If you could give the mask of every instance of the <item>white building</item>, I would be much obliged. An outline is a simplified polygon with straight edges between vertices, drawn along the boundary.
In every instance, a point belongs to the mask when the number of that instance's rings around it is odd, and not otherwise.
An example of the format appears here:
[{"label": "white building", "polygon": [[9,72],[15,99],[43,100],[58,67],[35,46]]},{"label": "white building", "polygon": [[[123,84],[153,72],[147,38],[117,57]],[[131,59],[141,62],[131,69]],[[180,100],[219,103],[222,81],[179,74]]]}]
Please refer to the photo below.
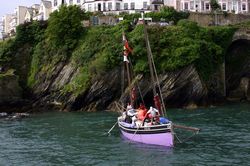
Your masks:
[{"label": "white building", "polygon": [[81,6],[81,4],[82,4],[84,0],[50,0],[52,4],[52,11],[58,10],[60,6],[61,6],[63,1],[64,1],[64,4],[67,5],[77,5]]},{"label": "white building", "polygon": [[99,1],[95,0],[84,0],[82,4],[82,8],[86,11],[92,12],[96,12],[100,11],[105,13],[104,14],[112,13],[117,14],[121,13],[119,12],[123,12],[132,13],[139,12],[142,10],[146,11],[157,10],[160,8],[158,7],[163,5],[163,1],[161,0],[103,0]]},{"label": "white building", "polygon": [[[93,12],[104,12],[104,14],[112,13],[117,14],[121,12],[125,12],[132,13],[139,12],[141,9],[147,12],[159,10],[161,6],[170,6],[175,8],[176,10],[181,11],[204,12],[211,12],[210,0],[64,0],[65,5],[81,5],[82,9],[86,11]],[[240,13],[249,13],[249,6],[250,0],[218,0],[218,3],[221,7],[222,11],[232,12],[237,14]],[[62,3],[62,0],[52,0],[52,11],[57,10]]]},{"label": "white building", "polygon": [[32,21],[37,12],[37,10],[35,10],[32,8],[27,8],[27,10],[25,16],[25,22],[29,22]]},{"label": "white building", "polygon": [[52,5],[51,1],[41,0],[41,3],[39,7],[39,11],[38,13],[34,18],[34,20],[48,20],[49,16],[52,12]]},{"label": "white building", "polygon": [[[177,10],[180,11],[184,11],[203,12],[209,12],[211,11],[210,0],[164,0],[164,5],[173,7]],[[221,6],[221,10],[238,14],[239,13],[248,13],[249,11],[249,0],[218,0],[218,4]]]},{"label": "white building", "polygon": [[2,17],[3,30],[4,34],[9,35],[15,32],[16,25],[16,21],[17,19],[15,14],[7,14]]},{"label": "white building", "polygon": [[222,12],[223,11],[227,11],[232,12],[237,14],[240,13],[248,13],[249,11],[249,2],[250,4],[249,0],[226,0],[228,1],[224,0],[219,0],[218,3],[220,4]]},{"label": "white building", "polygon": [[22,6],[18,6],[15,10],[16,15],[17,19],[17,23],[16,21],[17,26],[24,23],[25,21],[25,16],[28,9],[28,7]]}]

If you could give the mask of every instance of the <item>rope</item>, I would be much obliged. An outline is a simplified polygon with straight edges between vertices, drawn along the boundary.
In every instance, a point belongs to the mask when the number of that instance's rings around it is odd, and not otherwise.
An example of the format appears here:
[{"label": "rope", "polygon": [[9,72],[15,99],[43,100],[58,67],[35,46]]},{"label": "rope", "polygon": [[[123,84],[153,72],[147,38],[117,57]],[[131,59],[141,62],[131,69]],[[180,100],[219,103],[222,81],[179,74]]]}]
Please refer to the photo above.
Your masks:
[{"label": "rope", "polygon": [[174,134],[177,139],[179,143],[184,143],[193,137],[200,132],[198,131],[195,132],[190,136],[182,140],[178,137],[176,133],[174,133]]},{"label": "rope", "polygon": [[140,87],[137,85],[138,90],[140,95],[140,97],[142,101],[143,105],[145,105],[145,104],[142,94]]},{"label": "rope", "polygon": [[122,93],[121,97],[123,94],[123,93],[125,85],[124,86],[125,82],[125,66],[123,63],[122,67],[121,76],[121,95]]},{"label": "rope", "polygon": [[110,133],[117,124],[118,122],[117,120],[116,122],[107,133],[109,136],[110,134]]},{"label": "rope", "polygon": [[175,132],[174,135],[176,137],[179,142],[179,143],[183,143],[182,142],[179,138]]},{"label": "rope", "polygon": [[[137,129],[134,133],[132,137],[133,139],[135,135],[138,131],[140,127],[138,126],[137,125]],[[132,142],[132,139],[129,139],[129,144],[133,143]]]},{"label": "rope", "polygon": [[[122,113],[124,112],[120,110],[126,110],[126,108],[122,105],[117,102],[115,102],[116,106],[119,110],[120,113]],[[119,107],[120,107],[120,108],[119,109]]]},{"label": "rope", "polygon": [[156,79],[158,88],[159,89],[160,97],[163,109],[163,116],[165,116],[166,115],[167,116],[165,104],[164,103],[162,93],[160,86],[159,79],[157,74],[155,65],[154,60],[151,52],[151,57],[153,66]]},{"label": "rope", "polygon": [[[145,105],[145,103],[142,95],[141,90],[137,82],[135,82],[136,87],[137,86],[140,96],[141,99],[143,104]],[[133,76],[134,75],[133,68],[133,64],[131,60],[130,59],[129,57],[130,64],[131,70],[131,75]]]}]

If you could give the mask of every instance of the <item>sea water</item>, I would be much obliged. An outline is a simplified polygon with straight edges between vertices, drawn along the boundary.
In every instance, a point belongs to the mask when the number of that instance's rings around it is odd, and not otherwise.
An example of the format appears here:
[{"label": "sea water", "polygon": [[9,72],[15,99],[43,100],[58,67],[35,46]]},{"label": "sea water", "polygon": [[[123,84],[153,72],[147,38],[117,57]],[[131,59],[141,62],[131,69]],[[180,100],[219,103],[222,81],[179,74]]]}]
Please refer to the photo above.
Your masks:
[{"label": "sea water", "polygon": [[239,103],[241,104],[230,104],[223,106],[217,106],[192,110],[178,109],[169,109],[167,113],[168,116],[174,123],[201,128],[201,132],[190,139],[186,140],[192,133],[187,132],[180,130],[175,131],[177,135],[175,147],[171,148],[141,144],[132,142],[121,137],[120,133],[117,127],[111,131],[111,135],[106,135],[110,128],[115,124],[118,114],[109,112],[87,113],[79,112],[73,113],[51,112],[32,114],[31,117],[18,120],[11,120],[0,119],[0,166],[54,166],[70,165],[103,166],[124,166],[122,165],[138,166],[197,165],[250,165],[250,104]]}]

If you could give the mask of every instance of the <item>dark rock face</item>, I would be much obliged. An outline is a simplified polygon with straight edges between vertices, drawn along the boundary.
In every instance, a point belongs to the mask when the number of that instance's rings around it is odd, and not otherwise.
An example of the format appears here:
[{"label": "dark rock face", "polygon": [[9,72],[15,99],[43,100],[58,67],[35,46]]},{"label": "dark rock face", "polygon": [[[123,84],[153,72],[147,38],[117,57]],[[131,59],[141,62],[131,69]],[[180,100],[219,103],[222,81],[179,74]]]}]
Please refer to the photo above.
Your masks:
[{"label": "dark rock face", "polygon": [[[167,107],[181,107],[191,105],[189,104],[204,105],[207,101],[207,90],[203,83],[202,82],[196,70],[193,65],[190,65],[190,66],[183,68],[179,70],[159,75],[159,83],[161,87],[164,101],[166,103]],[[143,78],[140,84],[142,95],[145,99],[145,103],[153,104],[153,98],[152,85],[148,78]]]},{"label": "dark rock face", "polygon": [[195,68],[192,65],[175,72],[173,72],[167,73],[167,74],[161,77],[163,88],[162,86],[163,93],[163,97],[167,104],[167,105],[180,106],[187,106],[190,104],[194,104],[201,105],[205,104],[206,101],[207,103],[207,96],[208,92],[206,87],[200,78],[198,73]]},{"label": "dark rock face", "polygon": [[249,100],[250,95],[249,92],[250,88],[249,90],[249,78],[245,77],[243,77],[243,79],[242,77],[239,85],[236,89],[229,92],[227,99],[230,100],[247,100],[245,99]]},{"label": "dark rock face", "polygon": [[12,106],[19,105],[19,104],[22,100],[22,90],[20,86],[19,87],[18,78],[16,75],[5,75],[7,76],[0,77],[0,107],[8,106]]},{"label": "dark rock face", "polygon": [[[96,111],[108,109],[115,109],[114,101],[120,101],[125,104],[129,99],[128,90],[121,96],[121,73],[120,68],[113,69],[100,77],[97,77],[93,80],[91,80],[90,87],[83,93],[78,95],[74,94],[62,94],[61,91],[64,86],[71,81],[73,77],[79,74],[77,69],[73,65],[60,63],[53,70],[52,74],[43,73],[38,77],[39,83],[34,87],[34,91],[37,98],[34,106],[43,105],[50,105],[58,107],[62,110],[67,111],[81,110],[84,111]],[[164,100],[167,106],[181,107],[191,105],[204,105],[207,101],[207,90],[193,65],[189,66],[174,72],[168,72],[159,76],[159,82],[161,86]],[[140,78],[137,81],[141,91],[141,94],[148,106],[152,104],[152,100],[153,96],[152,91],[152,85],[148,76],[137,76]],[[137,102],[138,104],[141,100],[139,98]],[[139,91],[138,93],[138,99],[139,97]]]},{"label": "dark rock face", "polygon": [[103,110],[107,109],[110,104],[121,95],[121,84],[120,72],[119,68],[114,69],[114,70],[107,73],[100,78],[96,78],[98,79],[92,81],[91,84],[90,88],[83,94],[77,97],[75,101],[72,106],[73,110],[77,110],[79,109],[85,111],[94,111]]},{"label": "dark rock face", "polygon": [[229,48],[228,51],[226,58],[226,75],[227,95],[227,99],[236,101],[243,100],[249,100],[250,92],[249,88],[250,68],[250,59],[249,55],[250,49],[249,44],[250,46],[250,40],[241,39],[233,42]]}]

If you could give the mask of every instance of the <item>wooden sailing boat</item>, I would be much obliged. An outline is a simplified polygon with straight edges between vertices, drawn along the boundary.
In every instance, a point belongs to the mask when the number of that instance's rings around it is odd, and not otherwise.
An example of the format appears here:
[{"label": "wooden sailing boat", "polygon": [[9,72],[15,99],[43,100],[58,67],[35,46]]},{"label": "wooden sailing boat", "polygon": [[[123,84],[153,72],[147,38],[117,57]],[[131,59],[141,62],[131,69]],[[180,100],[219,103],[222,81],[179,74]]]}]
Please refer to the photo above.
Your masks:
[{"label": "wooden sailing boat", "polygon": [[[117,122],[120,130],[123,136],[130,140],[147,144],[159,145],[163,146],[172,147],[174,146],[174,132],[173,127],[196,131],[200,129],[183,126],[178,125],[174,125],[171,121],[166,118],[166,111],[162,96],[162,94],[155,66],[154,61],[151,50],[146,27],[145,23],[143,18],[144,30],[144,35],[147,49],[147,53],[148,61],[149,66],[153,92],[154,96],[154,106],[156,109],[152,107],[147,111],[143,110],[144,108],[133,109],[133,89],[132,91],[132,95],[130,95],[130,102],[132,106],[128,106],[124,113],[119,117]],[[124,55],[124,60],[127,71],[128,85],[131,86],[131,79],[129,73],[129,62],[127,57],[129,52],[132,50],[128,47],[128,43],[123,33],[124,47],[125,50]],[[155,109],[158,114],[150,117],[150,113],[155,114],[151,111]]]}]

